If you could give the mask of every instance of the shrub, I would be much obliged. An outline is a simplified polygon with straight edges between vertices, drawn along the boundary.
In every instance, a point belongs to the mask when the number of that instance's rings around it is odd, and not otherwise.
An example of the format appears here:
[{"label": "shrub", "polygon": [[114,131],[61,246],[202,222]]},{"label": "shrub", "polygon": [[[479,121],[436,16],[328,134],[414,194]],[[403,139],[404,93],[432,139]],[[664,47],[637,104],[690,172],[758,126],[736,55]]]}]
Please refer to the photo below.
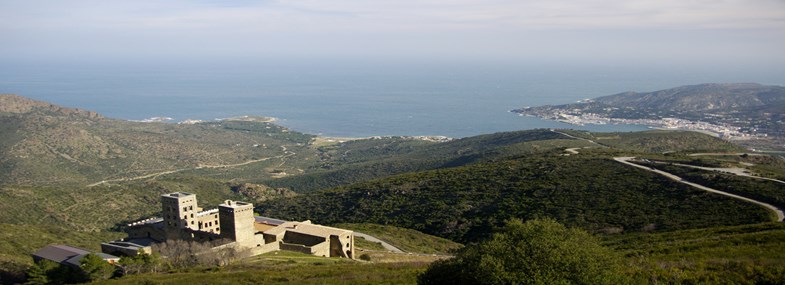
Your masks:
[{"label": "shrub", "polygon": [[518,221],[509,221],[502,230],[493,234],[491,238],[478,244],[468,246],[458,252],[455,258],[436,262],[418,277],[418,284],[624,284],[625,282],[619,257],[612,251],[600,245],[597,239],[583,230],[567,228],[552,219],[532,220],[525,223]]}]

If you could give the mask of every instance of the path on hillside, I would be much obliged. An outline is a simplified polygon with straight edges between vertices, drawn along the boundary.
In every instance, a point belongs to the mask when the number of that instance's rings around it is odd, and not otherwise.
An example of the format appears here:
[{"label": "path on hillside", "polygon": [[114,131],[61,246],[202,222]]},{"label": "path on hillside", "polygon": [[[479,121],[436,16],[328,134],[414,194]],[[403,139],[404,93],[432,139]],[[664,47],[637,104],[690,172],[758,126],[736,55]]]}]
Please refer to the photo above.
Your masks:
[{"label": "path on hillside", "polygon": [[[578,137],[559,131],[557,131],[553,129],[549,129],[549,131],[563,135],[573,139],[586,141],[599,146],[602,147],[607,147],[594,141],[589,139]],[[592,148],[588,146],[584,147],[582,147],[568,148],[564,150],[570,154],[579,154],[578,149]]]},{"label": "path on hillside", "polygon": [[[672,165],[680,166],[709,171],[716,171],[724,173],[756,179],[766,180],[773,181],[779,183],[785,184],[785,181],[772,178],[755,176],[750,174],[747,169],[735,167],[731,168],[719,168],[705,167],[686,164],[676,163],[672,163]],[[668,162],[652,161],[652,162],[660,164],[668,164]]]},{"label": "path on hillside", "polygon": [[574,139],[587,141],[593,144],[599,145],[600,146],[604,146],[592,140],[584,138],[574,136],[563,132],[552,129],[549,129],[549,131],[563,135]]},{"label": "path on hillside", "polygon": [[767,156],[766,154],[754,153],[691,153],[693,154],[688,154],[688,156],[739,156],[743,155],[756,156]]},{"label": "path on hillside", "polygon": [[370,235],[358,232],[354,232],[355,237],[360,237],[370,242],[374,242],[379,243],[386,249],[392,252],[397,253],[403,253],[405,252],[396,247],[375,237],[371,236]]},{"label": "path on hillside", "polygon": [[210,165],[199,165],[195,167],[178,169],[159,172],[155,173],[132,177],[104,180],[85,186],[88,187],[94,187],[103,184],[117,182],[131,181],[152,178],[156,178],[160,176],[190,170],[208,169],[227,168],[232,168],[269,160],[279,158],[283,160],[288,157],[295,155],[297,153],[287,150],[285,146],[281,146],[284,154],[277,156],[258,159],[243,162],[234,164]]},{"label": "path on hillside", "polygon": [[770,204],[762,202],[741,196],[725,192],[694,183],[683,180],[682,178],[668,172],[636,164],[631,162],[636,157],[614,157],[613,159],[621,163],[638,168],[659,174],[677,182],[681,183],[706,191],[730,197],[744,201],[754,203],[774,211],[777,216],[777,221],[782,223],[785,219],[785,213],[780,209]]}]

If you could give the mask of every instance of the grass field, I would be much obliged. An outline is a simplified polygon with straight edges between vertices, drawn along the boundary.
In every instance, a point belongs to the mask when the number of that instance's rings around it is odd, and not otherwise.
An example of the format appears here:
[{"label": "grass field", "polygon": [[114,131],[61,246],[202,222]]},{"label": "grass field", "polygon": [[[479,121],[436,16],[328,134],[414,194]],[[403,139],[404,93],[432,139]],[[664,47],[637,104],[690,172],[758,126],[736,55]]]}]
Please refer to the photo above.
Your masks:
[{"label": "grass field", "polygon": [[245,284],[415,284],[417,275],[424,270],[429,262],[373,263],[342,259],[318,257],[292,252],[281,251],[263,255],[221,268],[195,268],[186,272],[149,274],[143,275],[136,275],[108,281],[100,284],[186,284],[190,285],[199,284]]},{"label": "grass field", "polygon": [[451,251],[462,247],[462,245],[447,239],[425,234],[418,231],[399,227],[371,224],[363,223],[365,224],[337,224],[336,227],[349,229],[371,235],[393,245],[406,252],[414,253],[433,254],[450,254]]}]

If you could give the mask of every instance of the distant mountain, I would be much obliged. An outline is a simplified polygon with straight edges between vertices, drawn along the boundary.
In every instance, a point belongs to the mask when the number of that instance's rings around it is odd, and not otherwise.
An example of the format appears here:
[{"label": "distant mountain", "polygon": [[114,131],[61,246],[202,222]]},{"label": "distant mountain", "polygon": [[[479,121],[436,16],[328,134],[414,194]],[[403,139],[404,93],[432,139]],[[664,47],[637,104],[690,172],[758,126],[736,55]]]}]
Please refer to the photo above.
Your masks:
[{"label": "distant mountain", "polygon": [[617,107],[629,107],[645,109],[660,109],[684,112],[720,111],[728,112],[737,110],[766,109],[778,110],[785,113],[785,87],[777,86],[768,86],[752,83],[719,84],[705,84],[684,86],[652,92],[626,92],[594,99],[593,101]]},{"label": "distant mountain", "polygon": [[512,110],[512,112],[575,124],[639,124],[657,127],[707,131],[713,132],[727,139],[736,140],[748,147],[785,150],[785,86],[769,86],[753,83],[744,83],[722,84],[712,83],[684,86],[652,92],[627,92],[561,105],[550,105]]},{"label": "distant mountain", "polygon": [[80,116],[88,119],[99,120],[104,117],[95,112],[77,109],[67,108],[52,104],[40,101],[38,101],[12,94],[0,94],[0,113],[21,114],[27,114],[37,112],[47,113],[64,116]]}]

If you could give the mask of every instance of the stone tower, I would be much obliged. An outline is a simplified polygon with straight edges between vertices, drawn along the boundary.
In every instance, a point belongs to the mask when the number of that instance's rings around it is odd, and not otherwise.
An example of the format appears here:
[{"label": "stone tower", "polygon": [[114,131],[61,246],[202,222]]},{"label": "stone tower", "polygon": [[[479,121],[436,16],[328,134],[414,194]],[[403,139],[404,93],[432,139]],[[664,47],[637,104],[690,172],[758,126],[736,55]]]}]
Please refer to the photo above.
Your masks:
[{"label": "stone tower", "polygon": [[179,239],[185,236],[185,229],[198,230],[197,219],[196,215],[198,211],[196,195],[184,192],[167,193],[161,196],[162,208],[162,213],[164,221],[164,227],[167,239]]},{"label": "stone tower", "polygon": [[254,238],[255,231],[254,228],[254,221],[253,204],[250,203],[227,200],[219,206],[219,219],[221,228],[220,233],[221,237],[237,242],[241,246],[251,247],[256,246]]}]

